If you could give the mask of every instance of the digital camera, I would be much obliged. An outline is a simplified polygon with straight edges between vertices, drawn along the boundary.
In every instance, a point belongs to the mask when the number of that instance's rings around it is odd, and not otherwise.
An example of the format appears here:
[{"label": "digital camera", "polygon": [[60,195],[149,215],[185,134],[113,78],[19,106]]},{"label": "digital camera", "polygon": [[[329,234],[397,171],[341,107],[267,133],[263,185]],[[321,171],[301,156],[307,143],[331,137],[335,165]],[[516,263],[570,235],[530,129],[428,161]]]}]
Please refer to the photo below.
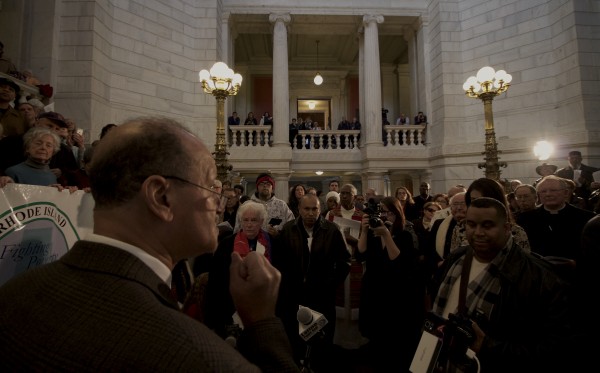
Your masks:
[{"label": "digital camera", "polygon": [[376,228],[385,224],[381,218],[381,213],[380,209],[379,202],[374,199],[375,198],[370,198],[368,202],[367,201],[367,206],[363,210],[363,212],[369,215],[369,226],[372,228]]}]

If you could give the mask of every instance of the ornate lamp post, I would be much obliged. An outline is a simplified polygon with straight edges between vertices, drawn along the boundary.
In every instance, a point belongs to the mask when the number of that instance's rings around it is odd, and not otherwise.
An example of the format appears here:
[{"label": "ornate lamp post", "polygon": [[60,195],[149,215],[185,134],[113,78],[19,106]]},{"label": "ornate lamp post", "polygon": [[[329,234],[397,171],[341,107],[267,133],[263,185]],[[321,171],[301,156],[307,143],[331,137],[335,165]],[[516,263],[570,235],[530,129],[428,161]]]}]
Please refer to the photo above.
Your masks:
[{"label": "ornate lamp post", "polygon": [[219,180],[223,181],[227,180],[228,173],[232,168],[227,159],[228,152],[227,152],[225,135],[224,120],[225,116],[224,111],[224,104],[227,96],[232,96],[237,94],[241,85],[242,77],[239,73],[236,73],[223,62],[217,62],[211,67],[210,72],[204,69],[199,73],[199,78],[204,92],[214,95],[217,101],[217,121],[215,151],[213,154],[217,169],[217,176]]},{"label": "ornate lamp post", "polygon": [[477,76],[472,76],[467,79],[463,86],[467,96],[473,98],[481,99],[484,105],[485,123],[485,133],[486,139],[484,156],[485,162],[477,164],[479,168],[485,168],[485,177],[499,181],[500,179],[500,167],[507,167],[506,162],[498,162],[498,153],[493,121],[492,102],[495,97],[505,92],[510,86],[513,77],[504,70],[495,71],[492,67],[487,66],[482,68],[478,71]]}]

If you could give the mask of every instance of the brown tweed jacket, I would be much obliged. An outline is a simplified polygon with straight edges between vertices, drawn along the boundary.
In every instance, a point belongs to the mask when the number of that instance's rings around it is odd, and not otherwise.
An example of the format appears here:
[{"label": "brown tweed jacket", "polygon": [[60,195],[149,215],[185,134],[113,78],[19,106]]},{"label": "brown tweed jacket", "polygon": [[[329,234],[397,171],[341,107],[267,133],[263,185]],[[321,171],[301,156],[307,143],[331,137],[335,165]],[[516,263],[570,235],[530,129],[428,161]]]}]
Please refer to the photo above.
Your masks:
[{"label": "brown tweed jacket", "polygon": [[179,311],[169,296],[169,288],[155,273],[136,257],[122,250],[106,245],[81,240],[58,261],[26,272],[12,279],[0,288],[0,361],[4,371],[83,372],[217,372],[298,371],[291,354],[291,349],[280,321],[275,318],[262,321],[247,328],[237,345],[254,365],[202,324]]}]

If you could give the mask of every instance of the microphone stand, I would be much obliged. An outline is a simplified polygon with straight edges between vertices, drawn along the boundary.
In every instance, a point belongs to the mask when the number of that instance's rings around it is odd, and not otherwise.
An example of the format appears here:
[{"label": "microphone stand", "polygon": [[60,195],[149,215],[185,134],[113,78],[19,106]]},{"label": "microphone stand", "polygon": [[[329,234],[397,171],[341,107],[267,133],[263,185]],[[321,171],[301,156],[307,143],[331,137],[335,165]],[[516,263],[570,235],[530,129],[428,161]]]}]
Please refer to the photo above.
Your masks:
[{"label": "microphone stand", "polygon": [[301,362],[301,372],[304,373],[314,373],[314,372],[311,367],[311,363],[312,341],[316,339],[321,339],[325,336],[323,330],[320,330],[317,335],[314,336],[307,341],[306,342],[306,350],[304,358]]}]

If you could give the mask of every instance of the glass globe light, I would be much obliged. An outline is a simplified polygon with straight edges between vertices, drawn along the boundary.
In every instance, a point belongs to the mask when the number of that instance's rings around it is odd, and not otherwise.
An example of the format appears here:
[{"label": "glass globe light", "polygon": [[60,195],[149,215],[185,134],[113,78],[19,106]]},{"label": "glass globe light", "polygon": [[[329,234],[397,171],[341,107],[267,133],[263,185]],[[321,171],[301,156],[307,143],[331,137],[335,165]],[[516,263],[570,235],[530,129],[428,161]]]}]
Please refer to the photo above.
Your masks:
[{"label": "glass globe light", "polygon": [[318,72],[314,78],[314,84],[317,85],[321,85],[323,83],[323,79],[321,75]]}]

